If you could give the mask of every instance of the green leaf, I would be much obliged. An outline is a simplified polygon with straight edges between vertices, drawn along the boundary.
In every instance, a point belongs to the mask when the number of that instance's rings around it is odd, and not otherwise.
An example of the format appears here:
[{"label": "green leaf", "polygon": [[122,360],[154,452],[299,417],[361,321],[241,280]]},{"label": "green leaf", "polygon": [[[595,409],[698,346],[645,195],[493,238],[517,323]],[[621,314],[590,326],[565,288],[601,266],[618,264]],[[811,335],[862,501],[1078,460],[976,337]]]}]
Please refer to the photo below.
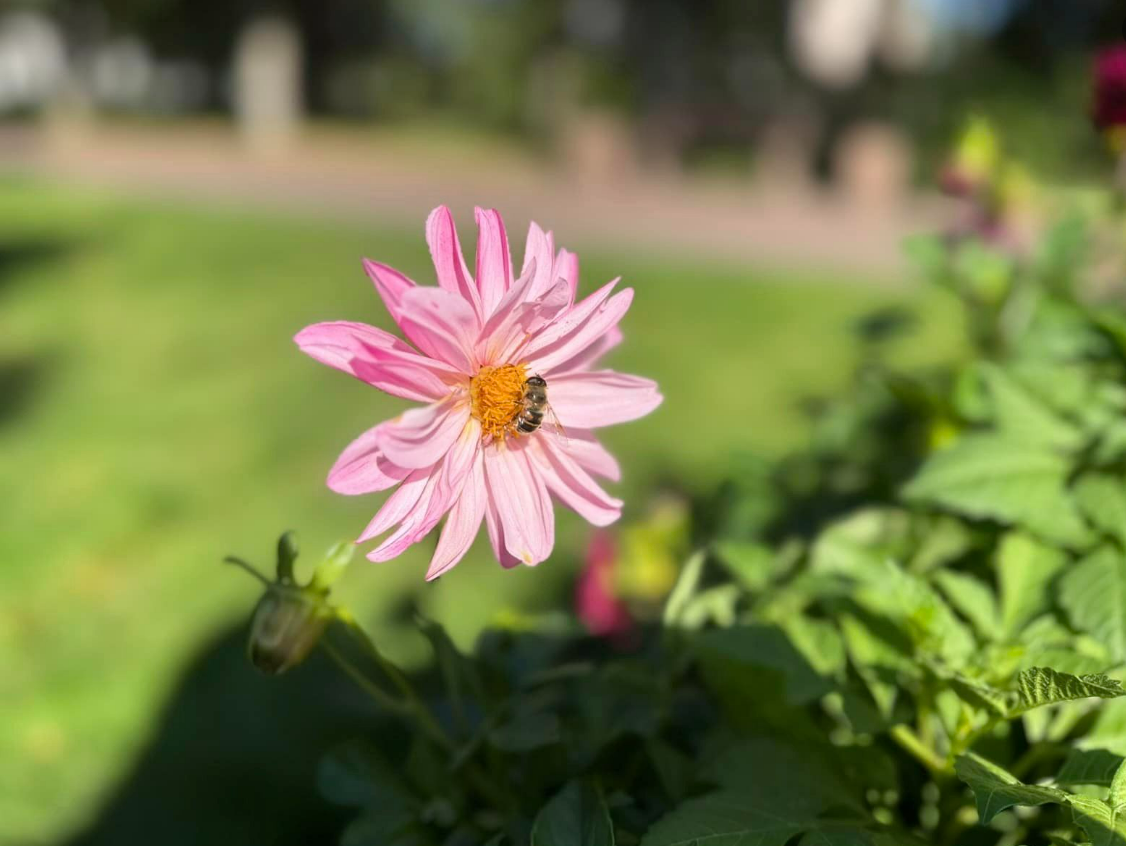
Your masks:
[{"label": "green leaf", "polygon": [[1126,558],[1112,547],[1105,546],[1097,550],[1069,569],[1059,582],[1059,600],[1074,628],[1090,635],[1103,644],[1117,662],[1126,661]]},{"label": "green leaf", "polygon": [[996,563],[999,583],[1001,627],[1003,635],[1010,638],[1016,635],[1031,621],[1052,607],[1052,599],[1049,589],[1052,581],[1067,562],[1066,554],[1023,533],[1012,532],[1005,535],[998,550]]},{"label": "green leaf", "polygon": [[473,661],[459,651],[444,628],[436,622],[419,617],[417,623],[422,633],[431,645],[457,720],[464,728],[467,718],[464,700],[468,697],[474,699],[482,705],[485,701],[485,692],[478,670]]},{"label": "green leaf", "polygon": [[341,577],[351,561],[356,548],[354,543],[349,541],[341,541],[329,548],[321,562],[316,566],[310,585],[311,590],[326,591]]},{"label": "green leaf", "polygon": [[813,702],[829,690],[829,684],[817,674],[780,629],[770,626],[736,626],[725,629],[712,629],[699,633],[689,645],[697,657],[706,678],[721,688],[730,706],[737,707],[736,703],[750,704],[762,697],[761,683],[768,677],[775,681],[777,695],[793,706]]},{"label": "green leaf", "polygon": [[715,553],[719,562],[742,587],[751,593],[758,593],[765,589],[771,582],[779,568],[777,557],[771,548],[762,544],[732,541],[724,541],[716,544]]},{"label": "green leaf", "polygon": [[588,782],[571,781],[539,811],[535,819],[531,839],[531,846],[614,846],[615,839],[613,826],[606,803],[598,789]]},{"label": "green leaf", "polygon": [[948,448],[933,454],[902,492],[908,499],[943,507],[973,518],[989,518],[1001,523],[1022,526],[1045,539],[1067,545],[1081,545],[1089,541],[1088,529],[1079,517],[1066,490],[1066,483],[1071,467],[1068,460],[1045,447],[1032,445],[995,434],[969,435]]},{"label": "green leaf", "polygon": [[666,627],[675,627],[679,622],[691,599],[697,592],[701,579],[706,558],[705,553],[701,551],[693,554],[686,563],[681,571],[673,588],[666,602],[663,614],[663,622]]},{"label": "green leaf", "polygon": [[1080,443],[1082,436],[1076,428],[1062,419],[1032,395],[1001,368],[991,363],[978,364],[978,373],[985,383],[993,404],[993,422],[1005,436],[1023,443],[1073,450]]},{"label": "green leaf", "polygon": [[1082,475],[1074,487],[1074,495],[1081,511],[1094,526],[1126,545],[1126,486],[1121,477],[1108,474],[1091,472]]},{"label": "green leaf", "polygon": [[1083,795],[1071,795],[1068,800],[1073,810],[1076,822],[1083,830],[1092,846],[1122,846],[1126,841],[1126,814],[1121,814],[1117,808],[1113,808],[1104,801]]},{"label": "green leaf", "polygon": [[980,681],[955,673],[947,681],[956,694],[964,701],[978,708],[989,712],[997,716],[1006,717],[1010,715],[1014,697],[1008,692],[1000,690]]},{"label": "green leaf", "polygon": [[987,824],[1000,812],[1016,805],[1034,806],[1049,803],[1063,803],[1068,795],[1064,791],[1054,788],[1024,784],[1005,770],[973,753],[957,757],[955,764],[955,771],[959,779],[968,785],[974,793],[979,816],[982,823]]},{"label": "green leaf", "polygon": [[1056,778],[1057,783],[1072,785],[1083,784],[1109,786],[1124,760],[1122,756],[1103,749],[1071,749]]},{"label": "green leaf", "polygon": [[1117,812],[1126,808],[1126,766],[1120,765],[1111,781],[1107,799],[1108,804]]},{"label": "green leaf", "polygon": [[369,806],[411,808],[415,801],[409,789],[397,772],[374,746],[362,741],[353,741],[338,746],[322,759],[317,771],[317,784],[320,794],[330,801],[337,804],[356,807]]},{"label": "green leaf", "polygon": [[649,738],[644,745],[662,786],[673,801],[680,801],[688,792],[694,780],[695,764],[693,760],[669,744],[657,738]]},{"label": "green leaf", "polygon": [[968,619],[978,633],[987,640],[994,640],[998,634],[1000,616],[993,591],[985,584],[976,578],[954,570],[943,570],[934,574],[933,578],[942,592],[958,612]]},{"label": "green leaf", "polygon": [[1015,683],[1019,699],[1013,713],[1018,714],[1033,708],[1068,701],[1090,698],[1110,699],[1126,695],[1119,681],[1102,674],[1093,674],[1078,676],[1058,672],[1050,668],[1035,667],[1018,672]]},{"label": "green leaf", "polygon": [[561,737],[559,719],[555,713],[542,712],[518,713],[510,720],[491,730],[488,735],[489,743],[498,749],[510,752],[526,752],[559,742]]}]

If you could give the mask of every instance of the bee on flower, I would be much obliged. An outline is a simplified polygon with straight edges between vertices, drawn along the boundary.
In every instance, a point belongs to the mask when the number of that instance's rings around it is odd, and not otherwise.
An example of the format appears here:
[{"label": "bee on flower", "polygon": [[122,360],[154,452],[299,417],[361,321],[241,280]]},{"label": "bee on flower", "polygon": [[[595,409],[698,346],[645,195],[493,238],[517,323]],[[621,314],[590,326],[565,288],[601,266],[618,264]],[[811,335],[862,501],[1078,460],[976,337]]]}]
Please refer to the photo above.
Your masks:
[{"label": "bee on flower", "polygon": [[531,223],[519,277],[515,277],[504,223],[496,210],[476,209],[478,236],[475,273],[469,273],[449,209],[440,206],[429,215],[426,232],[439,286],[421,286],[388,266],[365,259],[364,268],[406,340],[366,324],[340,321],[315,324],[296,334],[295,341],[306,354],[388,393],[424,404],[367,431],[346,448],[327,476],[328,487],[351,496],[397,488],[357,540],[359,544],[391,532],[367,557],[374,561],[390,560],[429,534],[446,517],[426,578],[435,579],[456,565],[467,552],[484,521],[496,558],[505,567],[540,564],[554,547],[553,497],[596,526],[606,526],[619,518],[622,502],[605,491],[595,478],[619,480],[619,465],[594,436],[595,429],[644,417],[663,401],[653,381],[595,367],[599,359],[623,339],[618,325],[632,302],[632,289],[615,292],[617,279],[577,302],[578,262],[576,255],[554,247],[552,234]]}]

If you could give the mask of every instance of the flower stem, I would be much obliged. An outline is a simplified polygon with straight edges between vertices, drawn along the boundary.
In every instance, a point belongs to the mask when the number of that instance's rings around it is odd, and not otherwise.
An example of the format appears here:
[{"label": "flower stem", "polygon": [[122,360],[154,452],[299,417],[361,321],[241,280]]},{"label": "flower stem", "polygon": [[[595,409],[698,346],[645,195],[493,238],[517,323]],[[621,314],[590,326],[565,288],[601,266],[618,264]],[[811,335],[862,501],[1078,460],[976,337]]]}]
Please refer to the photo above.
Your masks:
[{"label": "flower stem", "polygon": [[889,733],[893,740],[901,747],[935,775],[948,775],[950,771],[946,760],[938,756],[932,749],[922,742],[916,734],[906,725],[900,724],[892,727]]}]

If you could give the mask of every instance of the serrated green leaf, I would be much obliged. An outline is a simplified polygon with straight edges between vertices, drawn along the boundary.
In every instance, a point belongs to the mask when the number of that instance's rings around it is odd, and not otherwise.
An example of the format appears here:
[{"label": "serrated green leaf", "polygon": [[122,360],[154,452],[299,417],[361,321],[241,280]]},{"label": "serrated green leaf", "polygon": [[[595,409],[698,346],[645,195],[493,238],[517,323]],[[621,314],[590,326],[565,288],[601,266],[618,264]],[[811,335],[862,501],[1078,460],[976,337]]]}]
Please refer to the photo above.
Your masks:
[{"label": "serrated green leaf", "polygon": [[1067,799],[1072,808],[1076,823],[1082,828],[1092,846],[1122,846],[1126,841],[1126,816],[1113,809],[1105,802],[1096,798],[1082,795],[1072,795]]},{"label": "serrated green leaf", "polygon": [[1024,533],[1010,531],[1003,539],[998,550],[996,563],[999,585],[1002,634],[1006,637],[1014,637],[1031,621],[1052,607],[1052,598],[1049,590],[1051,583],[1068,561],[1064,553]]},{"label": "serrated green leaf", "polygon": [[585,846],[614,846],[615,841],[614,830],[608,809],[600,790],[587,781],[571,781],[539,811],[534,822],[531,839],[532,846],[574,846],[579,843]]},{"label": "serrated green leaf", "polygon": [[1124,759],[1123,757],[1104,749],[1071,749],[1056,778],[1057,783],[1068,785],[1092,785],[1109,786]]},{"label": "serrated green leaf", "polygon": [[998,716],[1003,717],[1009,716],[1014,702],[1014,697],[1008,692],[1000,690],[976,679],[971,679],[960,674],[955,673],[946,680],[953,691],[964,701],[973,706]]},{"label": "serrated green leaf", "polygon": [[999,632],[999,624],[1000,616],[995,595],[989,586],[974,577],[952,570],[943,570],[935,573],[933,577],[939,588],[956,610],[971,623],[980,636],[987,640],[994,640]]},{"label": "serrated green leaf", "polygon": [[1012,713],[1018,714],[1031,709],[1061,702],[1090,698],[1110,699],[1126,695],[1119,681],[1102,674],[1091,674],[1083,676],[1076,676],[1041,667],[1034,667],[1020,672],[1015,679],[1015,686],[1019,699]]},{"label": "serrated green leaf", "polygon": [[983,363],[978,365],[978,373],[985,383],[992,402],[993,423],[1007,437],[1019,442],[1063,449],[1073,449],[1079,445],[1082,435],[1076,428],[1062,419],[1026,390],[1007,373],[995,364]]},{"label": "serrated green leaf", "polygon": [[1068,460],[1046,447],[1031,445],[996,434],[968,435],[948,448],[933,454],[920,471],[904,488],[903,493],[908,499],[942,507],[970,517],[992,519],[1004,524],[1021,526],[1043,538],[1066,545],[1079,546],[1089,541],[1089,531],[1078,515],[1065,487],[1071,466]]},{"label": "serrated green leaf", "polygon": [[1103,473],[1089,472],[1080,477],[1074,488],[1074,495],[1081,511],[1094,526],[1126,545],[1126,485],[1121,477]]},{"label": "serrated green leaf", "polygon": [[959,779],[968,785],[974,793],[979,816],[983,824],[987,824],[1000,812],[1016,805],[1036,806],[1048,803],[1062,803],[1068,797],[1065,792],[1055,788],[1025,784],[1002,768],[973,753],[969,753],[956,758],[955,771]]},{"label": "serrated green leaf", "polygon": [[1104,546],[1074,565],[1061,577],[1059,585],[1059,600],[1074,628],[1090,635],[1103,644],[1116,661],[1126,661],[1126,557],[1110,546]]}]

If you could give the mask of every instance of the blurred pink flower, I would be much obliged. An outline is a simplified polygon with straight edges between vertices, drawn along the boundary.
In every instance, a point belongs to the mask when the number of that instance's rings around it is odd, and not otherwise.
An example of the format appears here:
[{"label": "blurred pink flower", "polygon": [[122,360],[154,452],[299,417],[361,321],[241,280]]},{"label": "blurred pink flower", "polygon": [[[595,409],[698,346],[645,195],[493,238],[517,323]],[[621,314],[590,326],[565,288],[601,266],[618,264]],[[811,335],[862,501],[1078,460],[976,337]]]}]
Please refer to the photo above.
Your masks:
[{"label": "blurred pink flower", "polygon": [[1096,58],[1094,73],[1094,87],[1093,120],[1097,128],[1105,131],[1126,125],[1126,45],[1117,45],[1100,51]]},{"label": "blurred pink flower", "polygon": [[[327,486],[341,494],[365,494],[399,486],[356,541],[362,543],[395,528],[367,557],[374,561],[390,560],[427,535],[448,514],[426,577],[433,580],[453,567],[466,554],[484,519],[496,558],[504,567],[539,564],[549,556],[555,543],[552,496],[595,525],[605,526],[619,518],[622,502],[606,493],[592,476],[619,480],[619,467],[591,430],[645,416],[663,401],[653,381],[608,370],[592,370],[600,357],[622,340],[618,324],[633,300],[631,288],[613,294],[617,279],[577,303],[578,259],[566,250],[555,252],[552,235],[530,224],[521,276],[514,278],[507,236],[498,211],[476,209],[478,236],[475,274],[471,274],[464,260],[450,211],[443,205],[429,215],[426,232],[439,287],[420,286],[389,266],[365,259],[364,268],[408,343],[381,329],[354,322],[319,323],[301,330],[294,339],[306,354],[393,395],[426,404],[368,430],[347,447],[328,474]],[[544,378],[550,411],[539,429],[528,436],[515,431],[528,376]]]},{"label": "blurred pink flower", "polygon": [[634,621],[627,607],[616,595],[614,587],[614,571],[617,558],[617,550],[615,540],[609,532],[597,532],[588,546],[585,565],[576,585],[575,594],[576,613],[590,633],[597,636],[621,636],[634,628]]}]

